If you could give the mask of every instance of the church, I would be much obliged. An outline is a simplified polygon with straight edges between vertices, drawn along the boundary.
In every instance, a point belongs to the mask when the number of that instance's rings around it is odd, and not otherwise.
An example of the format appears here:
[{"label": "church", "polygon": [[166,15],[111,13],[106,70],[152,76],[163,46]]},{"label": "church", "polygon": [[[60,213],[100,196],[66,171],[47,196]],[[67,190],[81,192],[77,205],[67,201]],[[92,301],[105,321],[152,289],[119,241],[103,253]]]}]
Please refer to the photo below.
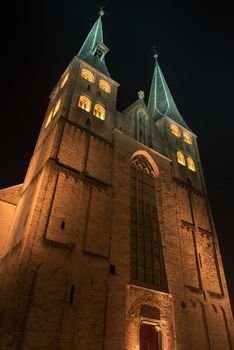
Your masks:
[{"label": "church", "polygon": [[116,108],[118,83],[112,79],[105,62],[108,49],[103,41],[102,18],[102,10],[78,53],[72,60],[53,89],[37,142],[23,183],[0,191],[0,350],[7,350],[178,350],[234,350],[233,320],[220,252],[200,160],[196,136],[178,111],[155,54],[155,63],[149,97],[146,104],[143,91],[138,91],[138,99],[121,113]]}]

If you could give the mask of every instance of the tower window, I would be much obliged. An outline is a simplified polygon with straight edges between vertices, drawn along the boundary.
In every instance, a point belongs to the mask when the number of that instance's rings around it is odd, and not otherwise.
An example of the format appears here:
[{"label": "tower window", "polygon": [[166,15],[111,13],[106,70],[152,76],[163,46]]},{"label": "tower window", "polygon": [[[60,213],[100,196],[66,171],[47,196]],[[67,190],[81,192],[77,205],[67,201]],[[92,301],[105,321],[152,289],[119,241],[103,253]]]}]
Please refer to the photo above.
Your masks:
[{"label": "tower window", "polygon": [[187,162],[188,168],[194,172],[196,172],[196,168],[194,160],[190,157],[187,157]]},{"label": "tower window", "polygon": [[177,162],[182,165],[185,166],[186,165],[185,160],[185,158],[182,152],[178,151],[177,152]]},{"label": "tower window", "polygon": [[189,144],[192,144],[192,138],[188,132],[183,132],[183,137],[185,142]]},{"label": "tower window", "polygon": [[80,74],[82,78],[83,78],[91,83],[95,82],[94,81],[94,76],[89,70],[85,69],[81,69],[81,70]]},{"label": "tower window", "polygon": [[69,77],[69,73],[67,73],[65,77],[63,79],[60,85],[60,88],[63,88],[67,81]]},{"label": "tower window", "polygon": [[111,88],[109,84],[105,81],[103,80],[99,80],[99,88],[106,92],[106,93],[110,93],[111,92]]},{"label": "tower window", "polygon": [[59,99],[56,104],[53,112],[53,118],[55,116],[58,111],[60,107],[61,101],[61,99]]},{"label": "tower window", "polygon": [[94,116],[95,116],[100,119],[103,120],[105,119],[105,111],[104,107],[99,104],[95,104],[94,109],[94,113],[93,111]]},{"label": "tower window", "polygon": [[179,128],[174,124],[171,124],[170,128],[171,126],[171,133],[178,137],[182,136],[181,135]]},{"label": "tower window", "polygon": [[53,111],[54,110],[50,111],[49,115],[48,116],[46,123],[45,128],[49,125],[52,119]]},{"label": "tower window", "polygon": [[91,106],[91,102],[89,98],[83,95],[81,95],[79,99],[78,106],[79,107],[84,110],[88,112],[90,112]]}]

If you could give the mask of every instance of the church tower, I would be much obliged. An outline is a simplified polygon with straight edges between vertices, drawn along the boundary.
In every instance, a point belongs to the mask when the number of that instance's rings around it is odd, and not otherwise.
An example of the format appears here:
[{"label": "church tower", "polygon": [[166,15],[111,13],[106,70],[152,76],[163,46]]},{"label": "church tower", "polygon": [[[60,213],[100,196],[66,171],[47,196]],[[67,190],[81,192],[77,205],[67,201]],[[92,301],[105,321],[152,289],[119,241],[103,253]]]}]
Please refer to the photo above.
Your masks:
[{"label": "church tower", "polygon": [[230,350],[234,349],[233,321],[225,278],[216,234],[205,186],[197,143],[197,136],[190,130],[177,109],[156,57],[148,105],[145,104],[143,90],[138,93],[138,99],[121,113],[116,110],[117,89],[119,84],[112,79],[105,64],[105,56],[109,50],[103,42],[102,21],[103,10],[83,44],[79,52],[70,63],[51,93],[48,107],[24,183],[0,191],[0,315],[0,349],[67,350]]}]

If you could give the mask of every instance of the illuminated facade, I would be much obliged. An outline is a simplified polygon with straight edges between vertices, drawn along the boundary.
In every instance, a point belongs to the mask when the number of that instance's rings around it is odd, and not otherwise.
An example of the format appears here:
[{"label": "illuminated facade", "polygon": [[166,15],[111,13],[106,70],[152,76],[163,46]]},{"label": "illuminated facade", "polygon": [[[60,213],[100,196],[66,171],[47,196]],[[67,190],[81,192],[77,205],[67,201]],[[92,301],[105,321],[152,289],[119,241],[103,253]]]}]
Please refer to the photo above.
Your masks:
[{"label": "illuminated facade", "polygon": [[139,98],[121,113],[115,109],[118,84],[110,76],[105,63],[105,56],[109,49],[103,43],[101,15],[94,25],[78,54],[71,62],[52,92],[48,108],[24,183],[0,191],[0,254],[1,261],[0,270],[0,349],[51,350],[55,349],[104,350],[233,350],[233,321],[218,243],[203,177],[196,136],[188,127],[177,109],[156,58],[148,105],[145,104],[143,91],[138,93]]}]

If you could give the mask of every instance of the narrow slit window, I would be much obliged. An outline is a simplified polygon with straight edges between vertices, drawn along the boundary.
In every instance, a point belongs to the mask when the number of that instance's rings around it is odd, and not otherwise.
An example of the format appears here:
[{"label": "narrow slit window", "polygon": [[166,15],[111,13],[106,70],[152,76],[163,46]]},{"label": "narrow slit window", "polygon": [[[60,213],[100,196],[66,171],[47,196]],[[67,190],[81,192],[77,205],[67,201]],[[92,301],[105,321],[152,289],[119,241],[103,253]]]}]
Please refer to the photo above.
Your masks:
[{"label": "narrow slit window", "polygon": [[106,119],[105,118],[105,111],[104,107],[99,104],[95,104],[94,109],[94,113],[93,111],[94,116],[102,120]]},{"label": "narrow slit window", "polygon": [[50,112],[47,119],[45,126],[45,128],[49,125],[52,119],[53,111],[50,111]]},{"label": "narrow slit window", "polygon": [[65,85],[69,77],[69,73],[67,73],[63,79],[60,85],[60,88],[63,88]]},{"label": "narrow slit window", "polygon": [[59,110],[61,102],[61,99],[59,99],[56,104],[53,112],[53,117],[56,115]]},{"label": "narrow slit window", "polygon": [[64,229],[65,227],[65,222],[63,220],[61,223],[61,228]]},{"label": "narrow slit window", "polygon": [[71,305],[73,302],[74,298],[75,286],[73,285],[71,286],[70,295],[70,299],[69,300]]},{"label": "narrow slit window", "polygon": [[79,99],[78,106],[79,107],[84,110],[88,112],[90,112],[91,106],[91,102],[89,98],[83,95],[81,95]]}]

